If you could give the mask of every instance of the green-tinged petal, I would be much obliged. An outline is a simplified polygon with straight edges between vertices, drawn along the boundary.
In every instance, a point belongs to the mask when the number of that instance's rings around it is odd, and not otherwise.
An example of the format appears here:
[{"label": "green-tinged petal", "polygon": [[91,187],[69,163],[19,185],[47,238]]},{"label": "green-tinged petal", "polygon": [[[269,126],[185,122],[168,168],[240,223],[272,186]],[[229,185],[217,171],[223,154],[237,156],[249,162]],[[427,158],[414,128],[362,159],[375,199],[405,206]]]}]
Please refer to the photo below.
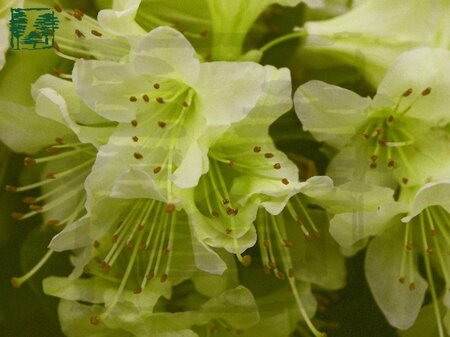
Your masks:
[{"label": "green-tinged petal", "polygon": [[103,28],[113,34],[118,35],[124,35],[128,38],[145,34],[145,30],[137,24],[134,20],[141,1],[142,0],[121,0],[119,1],[115,0],[113,9],[105,9],[99,12],[97,19],[102,27]]},{"label": "green-tinged petal", "polygon": [[78,96],[72,83],[49,75],[43,75],[33,86],[33,95],[36,101],[36,112],[40,115],[67,125],[79,138],[82,143],[91,143],[97,147],[106,143],[114,128],[114,124],[98,115],[84,105]]},{"label": "green-tinged petal", "polygon": [[187,39],[180,32],[168,27],[158,27],[150,32],[138,42],[132,53],[131,62],[134,63],[135,71],[139,74],[148,74],[165,76],[188,84],[191,84],[196,81],[198,77],[200,64],[194,49]]},{"label": "green-tinged petal", "polygon": [[[443,49],[420,48],[403,54],[397,59],[394,66],[387,73],[377,90],[377,96],[390,99],[395,102],[409,88],[413,92],[399,103],[398,110],[401,111],[408,109],[407,115],[412,118],[416,118],[436,126],[444,126],[450,122],[450,117],[448,113],[448,108],[450,104],[450,96],[447,94],[450,88],[450,78],[441,75],[450,73],[450,51]],[[424,97],[423,93],[427,88],[431,92]]]},{"label": "green-tinged petal", "polygon": [[367,212],[356,211],[351,213],[343,213],[335,215],[331,220],[330,225],[330,232],[334,239],[344,248],[349,248],[364,239],[381,234],[393,224],[392,220],[395,215],[399,213],[399,208],[401,209],[402,205],[395,202],[389,202],[380,205],[378,210]]},{"label": "green-tinged petal", "polygon": [[327,142],[331,145],[339,148],[348,143],[355,133],[360,127],[367,117],[367,111],[371,102],[369,98],[363,98],[356,94],[348,90],[318,81],[311,81],[299,87],[294,96],[295,106],[297,115],[303,124],[305,130],[310,131],[318,140]]},{"label": "green-tinged petal", "polygon": [[100,306],[91,306],[74,301],[62,300],[59,305],[58,312],[62,330],[66,336],[71,337],[133,337],[132,334],[121,329],[113,330],[104,325],[94,325],[89,321],[88,317],[99,315],[104,309]]},{"label": "green-tinged petal", "polygon": [[376,211],[381,205],[393,201],[393,197],[394,191],[389,188],[381,187],[361,181],[355,181],[336,186],[327,192],[319,196],[321,197],[313,200],[333,214],[349,212],[366,211]]},{"label": "green-tinged petal", "polygon": [[[403,255],[407,253],[403,241],[403,224],[399,224],[374,239],[369,246],[366,257],[365,267],[367,280],[373,295],[378,305],[388,320],[392,325],[401,329],[406,329],[412,326],[420,312],[427,287],[427,283],[418,272],[416,261],[408,268],[410,275],[406,281],[410,284],[404,284],[398,280],[401,275]],[[410,254],[414,254],[411,258],[414,262],[418,257],[412,251]]]},{"label": "green-tinged petal", "polygon": [[[290,81],[287,78],[286,70],[281,70],[278,74],[273,67],[269,66],[263,67],[255,63],[249,62],[212,62],[200,64],[200,75],[197,82],[193,86],[199,96],[198,104],[198,108],[202,115],[205,116],[208,125],[227,125],[244,119],[255,106],[265,90],[270,90],[271,81],[281,81],[281,85],[286,84],[282,81]],[[284,106],[280,111],[283,111]]]},{"label": "green-tinged petal", "polygon": [[357,66],[364,75],[372,84],[377,85],[381,81],[387,70],[401,53],[414,48],[424,46],[431,46],[449,48],[449,36],[448,14],[450,9],[449,4],[444,1],[438,0],[423,1],[415,0],[404,3],[393,3],[388,0],[367,1],[348,12],[333,19],[315,22],[308,22],[305,26],[308,33],[306,44],[307,48],[313,50],[332,55],[346,62]]},{"label": "green-tinged petal", "polygon": [[407,330],[402,331],[398,331],[400,337],[434,337],[439,335],[438,329],[435,324],[429,324],[435,320],[435,314],[434,309],[432,305],[427,305],[422,308],[416,321],[412,327]]},{"label": "green-tinged petal", "polygon": [[0,102],[1,115],[0,120],[0,139],[8,146],[12,149],[17,152],[34,153],[54,143],[56,137],[61,137],[69,140],[74,138],[70,129],[62,124],[42,117],[36,114],[33,108],[29,108],[24,106],[8,102]]},{"label": "green-tinged petal", "polygon": [[293,242],[290,248],[290,253],[292,257],[292,265],[295,271],[295,277],[299,280],[312,283],[327,289],[338,289],[344,287],[346,280],[345,260],[339,252],[339,247],[328,232],[328,221],[327,214],[322,211],[310,211],[309,214],[315,225],[319,228],[320,237],[310,241],[305,240],[304,235],[287,212],[283,212],[284,219],[286,224],[286,237]]},{"label": "green-tinged petal", "polygon": [[233,289],[225,291],[218,296],[209,300],[201,306],[200,311],[204,313],[208,316],[215,319],[222,319],[230,325],[236,328],[246,329],[254,325],[259,321],[259,317],[257,305],[251,292],[246,288],[242,286],[239,286]]},{"label": "green-tinged petal", "polygon": [[412,202],[410,210],[408,215],[401,220],[404,222],[409,222],[413,218],[419,214],[425,209],[431,206],[440,206],[444,209],[450,214],[450,201],[448,196],[450,195],[450,181],[440,181],[427,184],[418,190]]},{"label": "green-tinged petal", "polygon": [[235,288],[239,285],[238,272],[234,256],[223,251],[221,251],[220,258],[222,259],[220,262],[225,265],[226,269],[221,276],[211,271],[206,272],[202,270],[197,271],[192,277],[192,281],[195,287],[196,291],[205,296],[210,297],[217,297],[227,289]]}]

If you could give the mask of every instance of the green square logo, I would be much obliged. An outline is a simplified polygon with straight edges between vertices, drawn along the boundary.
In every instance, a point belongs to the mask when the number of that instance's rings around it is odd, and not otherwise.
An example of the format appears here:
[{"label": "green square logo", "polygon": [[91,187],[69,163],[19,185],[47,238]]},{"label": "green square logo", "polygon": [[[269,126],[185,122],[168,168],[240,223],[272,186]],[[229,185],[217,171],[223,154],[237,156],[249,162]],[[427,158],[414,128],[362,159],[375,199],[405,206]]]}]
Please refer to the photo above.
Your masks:
[{"label": "green square logo", "polygon": [[59,21],[51,8],[11,8],[10,31],[10,47],[14,50],[30,50],[49,49],[54,47],[54,33],[58,26]]}]

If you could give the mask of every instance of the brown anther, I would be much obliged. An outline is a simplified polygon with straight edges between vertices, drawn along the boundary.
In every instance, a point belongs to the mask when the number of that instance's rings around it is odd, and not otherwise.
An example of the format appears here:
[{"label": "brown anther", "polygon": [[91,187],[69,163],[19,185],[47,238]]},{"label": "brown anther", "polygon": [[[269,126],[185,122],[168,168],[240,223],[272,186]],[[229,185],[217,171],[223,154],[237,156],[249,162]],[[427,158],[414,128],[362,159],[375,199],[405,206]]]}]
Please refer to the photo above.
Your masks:
[{"label": "brown anther", "polygon": [[35,204],[31,204],[30,206],[29,204],[29,209],[32,211],[40,211],[42,210],[42,206],[40,205]]},{"label": "brown anther", "polygon": [[90,323],[93,325],[99,325],[101,321],[99,316],[98,315],[94,315],[90,317]]},{"label": "brown anther", "polygon": [[48,153],[55,153],[59,151],[59,149],[55,147],[51,147],[53,146],[49,147],[46,149],[47,154]]},{"label": "brown anther", "polygon": [[233,167],[235,162],[233,160],[229,160],[228,165],[229,167]]},{"label": "brown anther", "polygon": [[167,124],[167,123],[162,121],[158,121],[158,126],[162,128],[164,128]]},{"label": "brown anther", "polygon": [[55,140],[56,143],[60,145],[64,144],[64,140],[62,138],[58,137],[56,137]]},{"label": "brown anther", "polygon": [[387,119],[388,124],[389,123],[392,123],[394,120],[394,116],[390,115]]},{"label": "brown anther", "polygon": [[142,231],[144,228],[145,227],[144,224],[138,224],[137,226],[137,230],[140,231]]},{"label": "brown anther", "polygon": [[306,233],[305,235],[304,233],[305,238],[307,241],[311,241],[312,239],[312,237],[310,233]]},{"label": "brown anther", "polygon": [[135,159],[139,160],[143,159],[143,155],[141,153],[137,152],[135,152],[134,155]]},{"label": "brown anther", "polygon": [[22,202],[26,204],[34,204],[36,199],[35,197],[29,197],[31,196],[27,197],[26,197],[22,199]]},{"label": "brown anther", "polygon": [[80,21],[81,21],[83,16],[84,16],[84,14],[81,10],[77,9],[75,9],[73,15],[74,17]]},{"label": "brown anther", "polygon": [[112,236],[112,242],[113,244],[117,242],[119,237],[118,234],[116,234]]},{"label": "brown anther", "polygon": [[376,162],[372,162],[369,166],[371,166],[369,167],[373,169],[377,168],[377,163]]},{"label": "brown anther", "polygon": [[6,184],[5,189],[7,192],[11,192],[13,193],[17,192],[17,187],[11,186],[12,185],[7,185]]},{"label": "brown anther", "polygon": [[147,274],[146,277],[147,280],[152,280],[154,278],[154,274],[155,273],[151,272]]},{"label": "brown anther", "polygon": [[413,244],[411,243],[407,243],[406,245],[406,249],[410,251],[413,249]]},{"label": "brown anther", "polygon": [[139,248],[140,251],[142,251],[146,250],[147,247],[145,243],[140,243]]},{"label": "brown anther", "polygon": [[160,84],[158,83],[156,83],[152,86],[156,89],[160,89]]},{"label": "brown anther", "polygon": [[295,270],[292,268],[291,267],[288,271],[288,276],[291,278],[295,277]]},{"label": "brown anther", "polygon": [[285,273],[281,272],[283,271],[278,271],[276,274],[277,278],[282,279],[280,280],[284,280],[285,278]]},{"label": "brown anther", "polygon": [[98,37],[101,37],[103,34],[96,30],[91,30],[91,34]]},{"label": "brown anther", "polygon": [[189,103],[185,101],[183,101],[182,106],[186,108],[189,107]]},{"label": "brown anther", "polygon": [[219,218],[219,214],[220,215],[218,211],[212,211],[211,214],[212,216],[217,218],[218,216]]},{"label": "brown anther", "polygon": [[130,102],[137,102],[137,97],[135,96],[130,96],[129,98]]},{"label": "brown anther", "polygon": [[22,213],[18,212],[15,212],[11,213],[11,216],[15,219],[19,220],[25,215]]},{"label": "brown anther", "polygon": [[49,225],[57,225],[61,222],[59,220],[55,219],[49,219],[51,220],[47,220],[46,224]]},{"label": "brown anther", "polygon": [[225,233],[228,235],[232,233],[232,229],[229,229],[229,228],[225,230]]},{"label": "brown anther", "polygon": [[25,157],[24,160],[24,165],[27,166],[33,165],[36,164],[36,160],[33,158],[29,157]]},{"label": "brown anther", "polygon": [[426,250],[426,251],[428,254],[432,254],[433,253],[433,249],[430,247],[429,246]]},{"label": "brown anther", "polygon": [[271,269],[267,266],[264,266],[263,268],[263,272],[268,275],[271,273]]},{"label": "brown anther", "polygon": [[249,255],[244,255],[242,258],[241,264],[245,267],[249,267],[251,265],[252,261],[252,257]]},{"label": "brown anther", "polygon": [[431,231],[431,235],[434,236],[436,236],[437,232],[437,231],[434,227]]},{"label": "brown anther", "polygon": [[416,288],[416,284],[413,282],[409,284],[409,289],[410,291],[414,291]]},{"label": "brown anther", "polygon": [[156,174],[160,172],[162,168],[159,166],[153,169],[153,173]]},{"label": "brown anther", "polygon": [[134,142],[138,142],[139,138],[137,136],[133,136],[132,139]]},{"label": "brown anther", "polygon": [[281,169],[281,164],[279,163],[277,163],[273,165],[273,168],[279,170],[277,169]]},{"label": "brown anther", "polygon": [[271,153],[265,153],[264,156],[266,158],[272,158],[275,156]]},{"label": "brown anther", "polygon": [[62,11],[62,9],[60,5],[55,3],[54,6],[53,6],[56,12],[61,13]]},{"label": "brown anther", "polygon": [[138,123],[137,120],[133,120],[132,119],[131,124],[133,127],[137,127]]},{"label": "brown anther", "polygon": [[387,144],[387,140],[378,140],[378,144],[382,146],[386,146]]},{"label": "brown anther", "polygon": [[163,255],[163,256],[167,256],[169,254],[170,250],[168,247],[164,247],[162,251]]},{"label": "brown anther", "polygon": [[393,159],[389,159],[387,165],[388,167],[393,168],[395,165],[395,161]]},{"label": "brown anther", "polygon": [[289,184],[289,180],[287,178],[283,178],[281,181],[284,185],[288,185]]},{"label": "brown anther", "polygon": [[85,38],[85,35],[78,29],[76,29],[75,31],[75,35],[76,34],[78,38]]},{"label": "brown anther", "polygon": [[413,91],[413,89],[411,88],[407,89],[402,95],[403,97],[407,97],[411,95]]},{"label": "brown anther", "polygon": [[166,209],[165,207],[165,212],[168,213],[172,213],[176,210],[176,206],[173,204],[167,204]]},{"label": "brown anther", "polygon": [[96,239],[93,243],[93,245],[95,248],[99,248],[100,246],[100,242],[97,240]]},{"label": "brown anther", "polygon": [[108,263],[104,262],[102,268],[104,274],[109,274],[110,270],[111,270],[111,266]]},{"label": "brown anther", "polygon": [[222,201],[222,202],[224,205],[229,204],[230,201],[228,199],[224,198]]},{"label": "brown anther", "polygon": [[46,174],[46,178],[49,179],[56,179],[55,173],[54,172],[50,172]]},{"label": "brown anther", "polygon": [[132,241],[128,241],[126,245],[127,245],[127,249],[131,250],[134,246],[134,243]]},{"label": "brown anther", "polygon": [[134,288],[133,291],[134,294],[140,294],[142,292],[142,288],[140,287],[136,287],[138,288]]},{"label": "brown anther", "polygon": [[266,239],[264,239],[263,242],[264,247],[268,248],[270,245],[270,241]]},{"label": "brown anther", "polygon": [[404,185],[408,184],[408,180],[409,182],[408,178],[403,177],[402,180],[403,184],[406,184]]},{"label": "brown anther", "polygon": [[228,207],[226,210],[227,214],[231,216],[236,216],[238,214],[238,210],[239,209],[235,208]]},{"label": "brown anther", "polygon": [[274,262],[270,261],[268,263],[269,268],[274,269],[278,268],[277,267],[277,266]]},{"label": "brown anther", "polygon": [[57,42],[54,40],[53,42],[53,46],[55,50],[59,52],[60,50],[60,48]]},{"label": "brown anther", "polygon": [[200,34],[202,37],[206,37],[208,34],[208,30],[206,29],[202,31],[201,30]]},{"label": "brown anther", "polygon": [[158,103],[163,104],[165,103],[164,99],[161,97],[157,97],[156,100]]},{"label": "brown anther", "polygon": [[145,102],[149,102],[149,100],[150,100],[148,95],[146,94],[145,93],[142,97]]},{"label": "brown anther", "polygon": [[285,247],[290,248],[293,246],[293,242],[290,240],[286,240],[288,239],[284,240],[283,240]]},{"label": "brown anther", "polygon": [[261,152],[261,147],[259,146],[255,146],[253,149],[254,152],[257,153]]},{"label": "brown anther", "polygon": [[370,134],[366,133],[364,133],[363,136],[365,139],[369,139],[370,138]]},{"label": "brown anther", "polygon": [[160,278],[160,282],[163,283],[167,281],[168,277],[168,275],[166,274],[162,274]]},{"label": "brown anther", "polygon": [[427,88],[423,90],[421,94],[423,95],[421,96],[426,96],[430,94],[432,89],[430,88],[432,87],[427,87]]},{"label": "brown anther", "polygon": [[372,162],[375,162],[380,158],[376,155],[372,155],[370,158]]},{"label": "brown anther", "polygon": [[374,131],[376,131],[377,135],[380,135],[384,133],[384,129],[382,128],[378,128]]},{"label": "brown anther", "polygon": [[405,277],[400,277],[399,280],[400,283],[403,284],[405,283]]}]

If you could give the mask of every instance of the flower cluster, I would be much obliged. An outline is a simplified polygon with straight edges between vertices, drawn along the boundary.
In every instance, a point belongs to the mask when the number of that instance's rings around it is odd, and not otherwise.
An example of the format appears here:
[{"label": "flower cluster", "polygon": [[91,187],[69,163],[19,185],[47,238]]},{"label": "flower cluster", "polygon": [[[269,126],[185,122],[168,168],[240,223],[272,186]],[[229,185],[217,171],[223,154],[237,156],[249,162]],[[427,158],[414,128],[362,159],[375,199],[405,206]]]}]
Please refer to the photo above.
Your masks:
[{"label": "flower cluster", "polygon": [[[0,6],[0,180],[5,187],[0,199],[13,206],[0,209],[0,232],[7,232],[11,221],[37,224],[40,231],[51,231],[51,239],[39,239],[46,249],[23,276],[13,276],[10,283],[17,288],[44,273],[43,293],[59,299],[57,312],[62,331],[68,337],[111,336],[162,337],[255,336],[280,337],[333,335],[337,323],[327,317],[328,304],[336,292],[347,285],[346,258],[365,250],[365,275],[374,300],[390,325],[406,336],[450,336],[450,96],[449,5],[444,1],[411,1],[390,7],[390,1],[264,0],[195,0],[177,1],[115,0],[86,7],[91,16],[80,10],[52,3],[58,22],[53,49],[25,62],[23,51],[8,51],[7,24],[11,7],[43,8],[43,4],[11,0]],[[366,82],[364,90],[355,85],[337,87],[341,64],[331,66],[319,58],[329,56],[353,65]],[[67,273],[47,267],[55,256],[62,256]],[[330,74],[310,80],[318,68]],[[26,69],[20,83],[12,74]],[[287,40],[295,40],[300,44],[286,47]],[[15,163],[18,157],[23,163],[19,169]]]}]

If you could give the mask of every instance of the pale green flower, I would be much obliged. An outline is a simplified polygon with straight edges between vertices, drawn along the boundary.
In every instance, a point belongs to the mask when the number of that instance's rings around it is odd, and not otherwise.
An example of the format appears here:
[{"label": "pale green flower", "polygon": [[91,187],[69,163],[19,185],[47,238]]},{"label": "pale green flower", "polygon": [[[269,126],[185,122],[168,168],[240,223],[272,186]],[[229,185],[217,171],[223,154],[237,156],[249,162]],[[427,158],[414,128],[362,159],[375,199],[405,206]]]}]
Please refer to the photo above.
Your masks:
[{"label": "pale green flower", "polygon": [[[448,233],[448,223],[450,219],[450,206],[448,197],[450,190],[450,181],[441,181],[427,184],[420,188],[401,188],[399,201],[380,204],[378,210],[359,213],[344,213],[335,215],[331,221],[331,233],[343,247],[349,247],[358,243],[371,236],[376,236],[369,244],[366,256],[365,267],[367,280],[377,303],[391,324],[401,329],[410,328],[414,323],[421,309],[428,287],[431,294],[439,336],[444,336],[442,319],[444,314],[440,308],[439,300],[443,297],[443,303],[448,309],[450,305],[450,267]],[[436,287],[437,279],[445,281],[445,287],[441,289]],[[424,259],[424,270],[419,270],[419,259]]]},{"label": "pale green flower", "polygon": [[[22,220],[42,214],[44,224],[60,229],[76,220],[84,214],[84,205],[86,198],[83,184],[94,162],[98,145],[107,138],[114,124],[96,115],[80,102],[71,83],[45,74],[33,86],[33,94],[37,106],[30,108],[7,102],[1,102],[0,139],[14,151],[29,154],[24,160],[25,166],[36,166],[36,177],[37,181],[18,187],[7,185],[6,189],[10,192],[28,192],[38,189],[42,190],[38,197],[24,195],[23,201],[29,210],[13,213],[13,217]],[[31,271],[22,277],[13,279],[14,285],[19,286],[35,273],[52,254],[52,249],[46,254]],[[102,124],[103,128],[98,127],[98,123]]]},{"label": "pale green flower", "polygon": [[[267,86],[278,79],[278,72],[272,67],[247,62],[235,63],[216,62],[200,64],[190,43],[178,32],[165,26],[154,30],[144,37],[131,53],[131,63],[124,64],[102,61],[78,61],[74,70],[74,82],[78,92],[85,103],[100,115],[120,123],[107,145],[101,148],[92,175],[88,180],[87,187],[91,195],[109,195],[114,184],[111,196],[130,198],[155,198],[169,204],[179,202],[175,188],[188,188],[197,185],[200,176],[208,170],[208,149],[211,143],[229,128],[230,124],[240,121],[257,105]],[[288,79],[284,70],[282,80]]]},{"label": "pale green flower", "polygon": [[307,51],[315,52],[309,57],[317,57],[316,53],[323,54],[328,54],[345,62],[356,66],[372,85],[377,86],[400,54],[414,48],[421,47],[436,47],[448,49],[450,45],[450,4],[444,0],[413,0],[401,2],[393,2],[389,0],[369,0],[343,15],[326,21],[308,22],[304,26],[307,33],[305,46]]},{"label": "pale green flower", "polygon": [[317,81],[308,82],[299,88],[295,96],[296,111],[305,129],[311,132],[317,140],[325,142],[339,150],[328,168],[328,174],[339,184],[348,180],[367,181],[393,187],[397,184],[405,186],[420,186],[429,181],[434,181],[448,177],[450,173],[449,167],[450,149],[449,134],[446,128],[450,121],[448,92],[450,88],[450,79],[442,74],[450,73],[450,52],[442,49],[417,49],[402,55],[388,73],[380,85],[374,98],[363,98],[348,90]]}]

